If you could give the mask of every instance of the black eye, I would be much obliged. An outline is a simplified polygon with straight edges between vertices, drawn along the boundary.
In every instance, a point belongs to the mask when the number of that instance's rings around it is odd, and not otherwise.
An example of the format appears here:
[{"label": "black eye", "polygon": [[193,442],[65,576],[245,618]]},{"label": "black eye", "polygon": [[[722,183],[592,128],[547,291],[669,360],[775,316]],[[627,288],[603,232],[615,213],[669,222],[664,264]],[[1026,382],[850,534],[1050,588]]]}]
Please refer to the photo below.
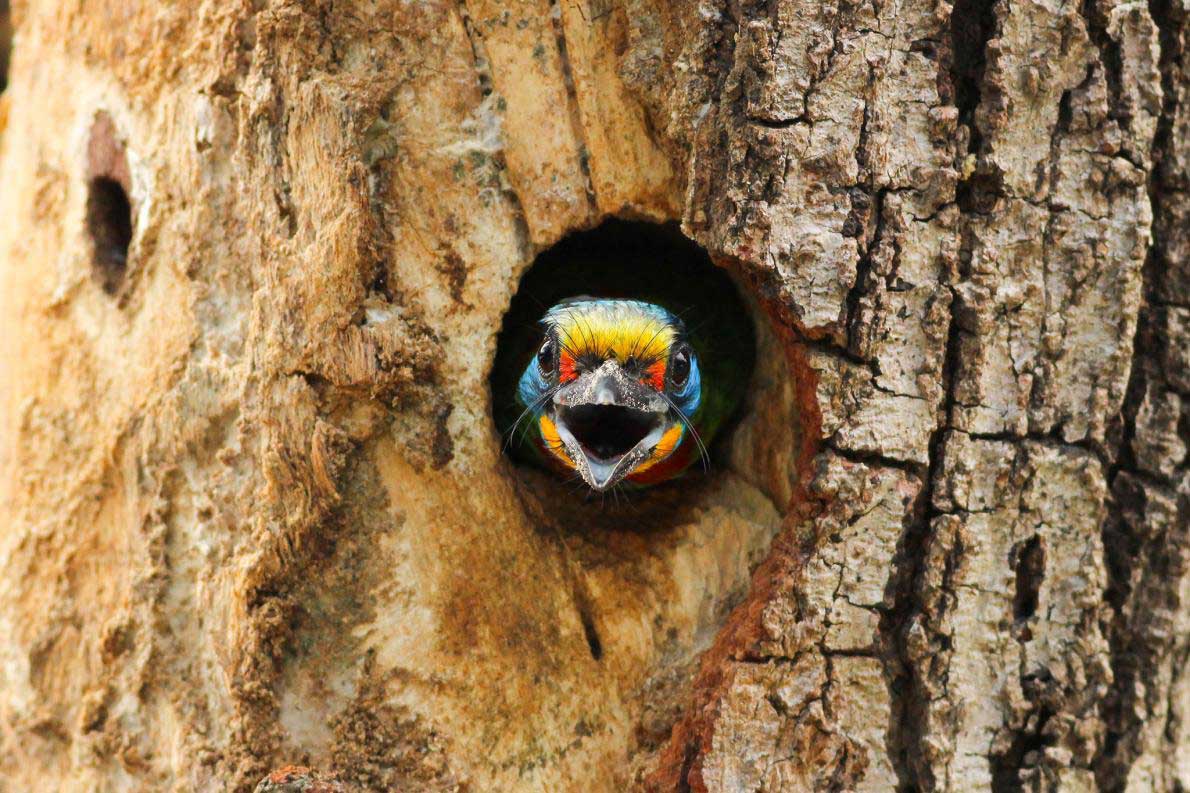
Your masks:
[{"label": "black eye", "polygon": [[542,374],[548,377],[552,374],[555,368],[555,346],[553,337],[547,337],[537,354],[537,362]]},{"label": "black eye", "polygon": [[690,372],[690,351],[688,347],[682,346],[677,349],[672,355],[668,367],[668,373],[670,381],[674,386],[679,387],[683,386],[687,382]]}]

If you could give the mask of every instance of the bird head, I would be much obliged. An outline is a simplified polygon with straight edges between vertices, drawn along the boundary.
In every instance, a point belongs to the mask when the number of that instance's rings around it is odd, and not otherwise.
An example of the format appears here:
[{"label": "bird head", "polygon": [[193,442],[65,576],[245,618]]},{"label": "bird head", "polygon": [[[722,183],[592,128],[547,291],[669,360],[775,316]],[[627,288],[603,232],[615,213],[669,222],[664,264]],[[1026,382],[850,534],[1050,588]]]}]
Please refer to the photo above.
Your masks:
[{"label": "bird head", "polygon": [[694,425],[702,397],[699,363],[681,320],[659,305],[639,301],[580,298],[562,302],[549,310],[542,319],[543,341],[519,380],[517,395],[539,450],[555,466],[578,475],[593,490],[603,493],[624,480],[646,486],[678,475],[700,454],[706,455]]}]

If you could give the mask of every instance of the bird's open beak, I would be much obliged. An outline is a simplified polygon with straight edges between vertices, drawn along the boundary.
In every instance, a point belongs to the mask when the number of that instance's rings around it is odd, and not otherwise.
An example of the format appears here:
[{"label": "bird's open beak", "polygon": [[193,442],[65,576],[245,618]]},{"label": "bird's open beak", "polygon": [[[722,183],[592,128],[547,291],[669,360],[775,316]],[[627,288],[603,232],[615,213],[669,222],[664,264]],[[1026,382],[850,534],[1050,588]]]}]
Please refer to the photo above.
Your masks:
[{"label": "bird's open beak", "polygon": [[559,391],[553,401],[553,420],[561,440],[578,473],[591,488],[599,492],[608,490],[627,476],[649,457],[670,426],[668,402],[658,393],[624,371],[615,360],[608,360],[597,370],[585,374]]}]

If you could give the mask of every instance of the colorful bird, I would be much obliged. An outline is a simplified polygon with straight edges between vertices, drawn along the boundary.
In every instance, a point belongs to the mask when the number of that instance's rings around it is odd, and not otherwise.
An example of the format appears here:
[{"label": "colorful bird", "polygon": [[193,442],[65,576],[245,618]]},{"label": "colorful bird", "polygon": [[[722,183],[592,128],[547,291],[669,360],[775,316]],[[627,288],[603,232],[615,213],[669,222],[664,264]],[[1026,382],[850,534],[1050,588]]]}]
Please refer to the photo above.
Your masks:
[{"label": "colorful bird", "polygon": [[675,225],[609,220],[594,229],[573,233],[541,253],[522,279],[505,315],[490,374],[493,419],[507,440],[506,448],[513,460],[550,469],[600,492],[654,485],[702,468],[709,458],[713,468],[717,443],[748,393],[756,352],[752,315],[733,279]]},{"label": "colorful bird", "polygon": [[542,319],[543,341],[521,376],[516,393],[522,412],[519,420],[542,461],[561,472],[577,474],[592,490],[603,493],[623,481],[648,486],[678,476],[697,460],[709,464],[705,444],[720,422],[707,425],[699,355],[690,342],[684,323],[666,309],[646,301],[587,298],[565,300],[551,308]]}]

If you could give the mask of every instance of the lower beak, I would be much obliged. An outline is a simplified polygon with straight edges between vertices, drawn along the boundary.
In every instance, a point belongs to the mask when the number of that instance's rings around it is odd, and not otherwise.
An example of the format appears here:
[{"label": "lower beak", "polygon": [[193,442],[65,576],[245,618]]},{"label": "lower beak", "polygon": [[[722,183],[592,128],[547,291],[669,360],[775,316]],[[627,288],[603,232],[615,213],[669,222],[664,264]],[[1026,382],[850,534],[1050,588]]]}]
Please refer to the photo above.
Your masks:
[{"label": "lower beak", "polygon": [[648,458],[667,430],[666,414],[639,410],[611,404],[589,404],[576,407],[557,407],[555,422],[559,436],[579,474],[590,487],[598,492],[604,492],[622,480]]}]

